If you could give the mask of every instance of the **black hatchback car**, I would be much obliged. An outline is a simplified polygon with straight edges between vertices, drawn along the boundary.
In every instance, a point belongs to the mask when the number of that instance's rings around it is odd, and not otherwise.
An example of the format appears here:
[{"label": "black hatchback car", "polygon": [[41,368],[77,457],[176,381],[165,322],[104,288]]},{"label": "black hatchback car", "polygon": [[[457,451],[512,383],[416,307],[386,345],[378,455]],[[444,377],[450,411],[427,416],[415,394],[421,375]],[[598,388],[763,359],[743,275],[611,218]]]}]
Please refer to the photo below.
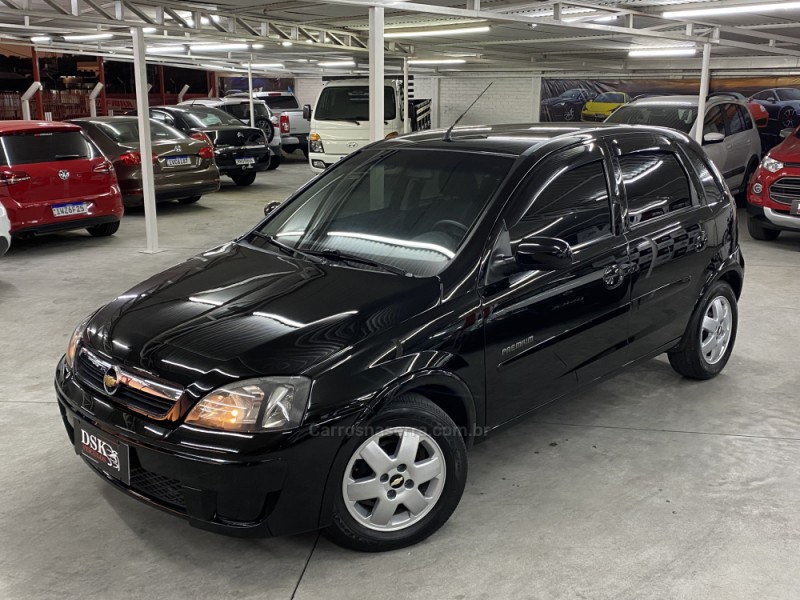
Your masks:
[{"label": "black hatchback car", "polygon": [[418,542],[439,528],[456,508],[466,483],[466,449],[532,410],[634,363],[666,352],[675,370],[688,377],[707,380],[723,370],[734,345],[743,272],[734,204],[721,176],[695,143],[681,133],[659,128],[517,125],[422,133],[366,146],[306,185],[246,234],[150,278],[98,310],[77,328],[57,369],[55,384],[61,413],[75,451],[107,481],[135,497],[213,531],[239,535],[281,535],[323,528],[335,542],[360,550],[387,550]]},{"label": "black hatchback car", "polygon": [[[266,132],[260,128],[247,126],[234,116],[216,108],[199,105],[181,105],[179,106],[156,106],[150,108],[150,117],[198,139],[208,141],[214,148],[215,162],[221,174],[229,176],[237,186],[249,186],[255,181],[257,172],[268,170],[271,154],[268,144],[274,134],[274,129],[270,129]],[[132,111],[127,114],[135,115],[137,111]]]}]

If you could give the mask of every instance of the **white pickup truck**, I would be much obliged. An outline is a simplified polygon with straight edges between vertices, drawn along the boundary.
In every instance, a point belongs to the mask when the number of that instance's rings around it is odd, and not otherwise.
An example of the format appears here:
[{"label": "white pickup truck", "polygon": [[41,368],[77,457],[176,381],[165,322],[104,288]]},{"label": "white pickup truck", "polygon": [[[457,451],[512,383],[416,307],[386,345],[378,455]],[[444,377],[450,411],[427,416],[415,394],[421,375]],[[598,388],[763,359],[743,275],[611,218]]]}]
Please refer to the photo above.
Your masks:
[{"label": "white pickup truck", "polygon": [[[273,113],[278,117],[283,151],[288,154],[300,149],[308,157],[309,122],[303,118],[303,111],[293,93],[284,91],[259,91],[252,94],[254,98],[264,101]],[[247,93],[237,93],[232,95],[238,97],[247,97]]]},{"label": "white pickup truck", "polygon": [[[328,81],[323,88],[312,111],[310,105],[304,106],[304,117],[310,120],[311,125],[309,139],[309,161],[313,172],[321,172],[336,162],[369,142],[369,84],[366,78]],[[409,115],[403,115],[403,80],[385,79],[384,84],[384,137],[403,135],[405,117],[410,120],[409,131],[418,131],[431,128],[431,101],[427,99],[409,99]]]}]

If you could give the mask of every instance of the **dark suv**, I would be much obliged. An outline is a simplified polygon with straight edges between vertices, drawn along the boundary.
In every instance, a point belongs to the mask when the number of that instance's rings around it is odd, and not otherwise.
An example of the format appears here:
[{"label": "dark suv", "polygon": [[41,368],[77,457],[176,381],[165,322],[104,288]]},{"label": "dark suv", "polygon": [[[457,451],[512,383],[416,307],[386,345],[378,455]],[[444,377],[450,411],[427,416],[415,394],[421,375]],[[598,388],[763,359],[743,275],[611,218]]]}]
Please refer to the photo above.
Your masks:
[{"label": "dark suv", "polygon": [[724,369],[734,345],[743,272],[734,205],[720,174],[692,140],[668,129],[615,126],[514,126],[422,133],[377,143],[359,150],[307,184],[245,235],[147,279],[91,315],[74,333],[54,379],[60,408],[71,443],[96,473],[128,494],[213,531],[239,535],[280,535],[323,528],[335,542],[364,551],[398,548],[423,540],[446,521],[459,503],[467,476],[466,449],[534,409],[631,364],[666,352],[677,372],[694,379],[710,379]]}]

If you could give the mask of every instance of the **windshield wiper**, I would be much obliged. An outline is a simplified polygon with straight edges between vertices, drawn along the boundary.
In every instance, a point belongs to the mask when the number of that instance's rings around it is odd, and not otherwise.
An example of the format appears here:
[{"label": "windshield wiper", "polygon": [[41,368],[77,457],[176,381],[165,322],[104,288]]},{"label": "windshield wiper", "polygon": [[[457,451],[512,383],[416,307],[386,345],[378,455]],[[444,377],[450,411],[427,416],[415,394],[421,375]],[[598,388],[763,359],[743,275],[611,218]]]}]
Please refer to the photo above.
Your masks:
[{"label": "windshield wiper", "polygon": [[390,273],[410,277],[414,276],[410,273],[397,267],[352,254],[343,253],[338,250],[306,250],[305,253],[335,261],[357,263],[375,267]]},{"label": "windshield wiper", "polygon": [[319,262],[316,256],[306,252],[297,249],[280,241],[274,236],[264,233],[258,230],[254,230],[249,235],[253,235],[268,242],[279,249],[286,254],[296,256],[301,256],[313,261],[314,262]]}]

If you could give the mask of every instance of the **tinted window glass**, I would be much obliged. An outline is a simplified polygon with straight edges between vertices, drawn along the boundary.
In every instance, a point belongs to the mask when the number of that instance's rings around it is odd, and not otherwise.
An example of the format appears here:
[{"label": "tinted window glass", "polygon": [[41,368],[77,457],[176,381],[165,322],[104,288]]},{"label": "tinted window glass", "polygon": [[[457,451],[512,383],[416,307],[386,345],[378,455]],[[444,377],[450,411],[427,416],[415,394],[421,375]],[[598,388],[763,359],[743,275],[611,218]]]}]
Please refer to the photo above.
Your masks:
[{"label": "tinted window glass", "polygon": [[687,175],[674,154],[666,152],[646,152],[620,156],[620,162],[628,207],[628,225],[635,226],[687,207],[692,205],[691,187]]},{"label": "tinted window glass", "polygon": [[601,94],[595,98],[595,101],[599,103],[622,103],[625,101],[623,93],[611,92],[607,92]]},{"label": "tinted window glass", "polygon": [[281,111],[289,109],[298,109],[299,107],[296,99],[292,96],[261,96],[260,98],[266,102],[269,107],[277,111]]},{"label": "tinted window glass", "polygon": [[[234,116],[238,119],[249,124],[250,118],[250,107],[249,102],[241,102],[243,103],[226,104],[221,107],[226,112]],[[257,119],[269,119],[269,114],[266,105],[259,102],[253,104],[255,115]]]},{"label": "tinted window glass", "polygon": [[[113,122],[99,122],[94,124],[106,135],[116,142],[121,143],[139,143],[139,133],[138,122],[134,120],[122,120]],[[174,140],[187,138],[186,135],[175,129],[155,120],[151,120],[151,139],[155,141],[158,140]]]},{"label": "tinted window glass", "polygon": [[453,257],[468,232],[503,180],[514,161],[511,157],[453,151],[411,150],[363,151],[324,174],[266,223],[262,231],[297,249],[314,251],[335,250],[392,265],[418,276],[430,276],[440,272]]},{"label": "tinted window glass", "polygon": [[[537,236],[553,237],[561,239],[574,246],[601,238],[612,233],[610,204],[604,168],[602,161],[596,161],[560,173],[534,198],[528,211],[516,225],[512,227],[510,232],[513,242],[519,242],[528,237]],[[522,192],[523,199],[528,194],[534,194],[542,183],[535,177],[528,188]]]},{"label": "tinted window glass", "polygon": [[7,135],[0,135],[0,166],[11,166],[87,158],[94,158],[101,153],[78,131],[61,132],[43,132]]},{"label": "tinted window glass", "polygon": [[175,119],[170,115],[166,113],[159,111],[151,111],[151,118],[161,121],[170,125],[175,125]]},{"label": "tinted window glass", "polygon": [[192,106],[191,109],[183,113],[184,119],[193,127],[201,127],[226,126],[231,125],[242,126],[243,124],[240,120],[224,111],[209,107],[197,106]]},{"label": "tinted window glass", "polygon": [[685,146],[684,149],[700,181],[703,191],[707,203],[713,203],[722,200],[724,196],[724,188],[707,159],[704,157],[691,146]]},{"label": "tinted window glass", "polygon": [[606,122],[628,124],[650,125],[667,127],[686,133],[690,131],[695,121],[697,113],[697,107],[681,104],[670,104],[666,103],[661,105],[652,104],[630,105],[622,106],[606,119]]},{"label": "tinted window glass", "polygon": [[751,114],[748,108],[746,108],[740,105],[737,105],[741,118],[744,124],[744,129],[747,130],[752,129],[754,126]]},{"label": "tinted window glass", "polygon": [[[350,86],[328,87],[323,89],[317,102],[314,114],[314,120],[340,120],[369,121],[369,88],[365,85],[361,86]],[[384,86],[384,120],[395,119],[396,111],[393,87]]]},{"label": "tinted window glass", "polygon": [[721,107],[718,105],[709,109],[705,117],[703,134],[714,133],[719,133],[724,136],[726,132],[725,127],[725,119]]},{"label": "tinted window glass", "polygon": [[723,107],[725,118],[727,125],[727,131],[729,135],[743,132],[745,129],[745,123],[737,104],[725,104]]},{"label": "tinted window glass", "polygon": [[800,90],[796,89],[788,88],[777,89],[777,94],[779,99],[783,101],[795,101],[800,100]]}]

